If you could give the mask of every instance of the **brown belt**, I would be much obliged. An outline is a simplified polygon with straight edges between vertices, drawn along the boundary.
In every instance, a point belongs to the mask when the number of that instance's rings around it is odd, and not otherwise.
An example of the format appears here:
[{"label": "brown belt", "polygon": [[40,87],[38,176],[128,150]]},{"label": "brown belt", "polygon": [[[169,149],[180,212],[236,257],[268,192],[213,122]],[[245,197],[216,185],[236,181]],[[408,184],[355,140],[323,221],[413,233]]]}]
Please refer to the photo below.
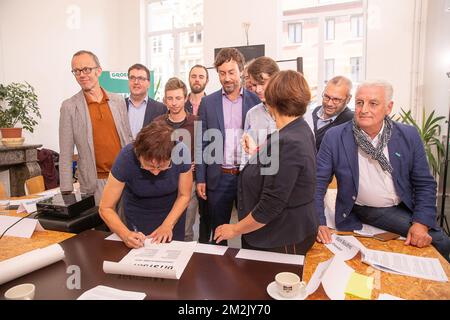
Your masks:
[{"label": "brown belt", "polygon": [[239,169],[237,168],[222,168],[222,173],[235,175],[239,175]]}]

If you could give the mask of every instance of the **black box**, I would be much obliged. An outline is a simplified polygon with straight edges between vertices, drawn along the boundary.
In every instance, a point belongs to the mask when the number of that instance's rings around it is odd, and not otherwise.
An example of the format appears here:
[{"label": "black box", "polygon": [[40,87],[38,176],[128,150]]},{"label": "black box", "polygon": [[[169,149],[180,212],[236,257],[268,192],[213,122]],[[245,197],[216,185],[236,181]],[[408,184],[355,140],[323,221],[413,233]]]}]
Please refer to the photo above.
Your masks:
[{"label": "black box", "polygon": [[64,232],[75,233],[79,233],[89,229],[103,227],[104,229],[104,224],[98,213],[98,207],[93,207],[88,210],[83,212],[78,216],[72,218],[66,217],[63,218],[58,216],[46,214],[40,214],[36,217],[42,225],[44,229],[48,230],[52,230]]},{"label": "black box", "polygon": [[67,195],[57,194],[51,198],[41,201],[37,203],[37,210],[39,214],[44,214],[48,216],[54,216],[64,218],[69,218],[74,217],[79,215],[83,212],[95,207],[94,195],[78,194],[73,193]]}]

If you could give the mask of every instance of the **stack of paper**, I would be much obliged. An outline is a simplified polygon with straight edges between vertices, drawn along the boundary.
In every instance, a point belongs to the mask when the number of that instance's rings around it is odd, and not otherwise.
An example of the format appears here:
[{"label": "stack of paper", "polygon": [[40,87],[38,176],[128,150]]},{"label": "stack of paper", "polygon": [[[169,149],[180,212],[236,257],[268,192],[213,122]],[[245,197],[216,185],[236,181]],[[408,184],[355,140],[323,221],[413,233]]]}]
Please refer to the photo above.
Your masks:
[{"label": "stack of paper", "polygon": [[345,293],[367,300],[371,299],[371,294],[372,294],[374,278],[366,276],[353,272],[350,277]]},{"label": "stack of paper", "polygon": [[396,274],[400,274],[415,277],[438,281],[447,282],[448,279],[438,259],[434,258],[428,258],[396,253],[368,249],[364,251],[362,261],[382,271]]},{"label": "stack of paper", "polygon": [[173,241],[169,243],[159,244],[153,244],[147,239],[144,247],[139,249],[133,249],[119,262],[104,261],[103,266],[104,273],[129,275],[173,279],[180,279],[181,276],[195,249],[196,242],[187,242]]},{"label": "stack of paper", "polygon": [[145,293],[129,291],[120,290],[113,288],[105,286],[100,285],[93,288],[83,293],[77,300],[142,300],[146,297]]},{"label": "stack of paper", "polygon": [[270,252],[264,251],[244,249],[241,249],[236,256],[236,258],[251,260],[279,263],[299,265],[303,265],[304,261],[304,256],[302,255],[287,254]]}]

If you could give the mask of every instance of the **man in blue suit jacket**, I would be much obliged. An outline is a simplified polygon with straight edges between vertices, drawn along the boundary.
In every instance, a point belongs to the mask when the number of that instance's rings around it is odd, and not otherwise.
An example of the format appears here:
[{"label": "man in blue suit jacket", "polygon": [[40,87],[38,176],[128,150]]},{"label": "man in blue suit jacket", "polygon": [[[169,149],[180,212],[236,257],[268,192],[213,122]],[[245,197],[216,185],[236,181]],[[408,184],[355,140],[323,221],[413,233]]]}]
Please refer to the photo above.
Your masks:
[{"label": "man in blue suit jacket", "polygon": [[[237,184],[239,171],[241,146],[240,141],[247,111],[260,102],[256,95],[241,87],[241,73],[243,69],[244,61],[243,55],[235,48],[224,48],[216,55],[215,66],[223,88],[203,98],[199,108],[199,113],[202,124],[202,150],[202,157],[196,159],[196,169],[197,191],[199,196],[208,201],[208,212],[211,218],[211,230],[215,230],[217,226],[229,223],[234,202],[237,198]],[[213,152],[209,152],[211,147],[216,148]],[[217,137],[213,141],[209,140],[213,136]],[[226,240],[221,243],[226,245]]]},{"label": "man in blue suit jacket", "polygon": [[140,130],[151,122],[157,117],[163,114],[167,113],[167,108],[164,104],[152,99],[148,96],[148,92],[150,85],[150,72],[148,68],[141,64],[133,64],[128,70],[130,97],[125,99],[127,108],[130,127],[133,135],[133,139],[135,139]]},{"label": "man in blue suit jacket", "polygon": [[388,116],[393,108],[392,98],[393,90],[391,85],[382,81],[361,83],[356,91],[354,120],[331,129],[326,133],[317,156],[317,181],[316,208],[320,221],[318,241],[325,243],[331,242],[331,235],[326,223],[324,212],[324,197],[329,183],[334,175],[337,181],[338,187],[335,211],[335,221],[337,230],[349,231],[362,229],[362,222],[406,237],[405,245],[424,247],[432,243],[445,258],[449,261],[450,241],[443,231],[437,227],[436,196],[436,183],[430,172],[423,144],[417,131],[414,127],[392,121]]}]

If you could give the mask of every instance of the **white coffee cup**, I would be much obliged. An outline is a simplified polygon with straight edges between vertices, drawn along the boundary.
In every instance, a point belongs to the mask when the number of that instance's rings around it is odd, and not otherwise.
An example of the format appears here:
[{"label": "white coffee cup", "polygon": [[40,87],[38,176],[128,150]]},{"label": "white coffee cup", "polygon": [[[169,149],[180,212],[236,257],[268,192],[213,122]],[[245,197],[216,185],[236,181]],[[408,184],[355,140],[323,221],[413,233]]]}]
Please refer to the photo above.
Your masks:
[{"label": "white coffee cup", "polygon": [[13,300],[32,300],[34,299],[35,291],[35,285],[30,283],[26,283],[28,284],[23,284],[15,286],[6,291],[5,295],[4,295],[6,299]]},{"label": "white coffee cup", "polygon": [[304,293],[305,289],[305,283],[300,281],[300,277],[297,274],[289,272],[281,272],[276,275],[275,278],[278,293],[283,297],[288,298],[292,298]]}]

